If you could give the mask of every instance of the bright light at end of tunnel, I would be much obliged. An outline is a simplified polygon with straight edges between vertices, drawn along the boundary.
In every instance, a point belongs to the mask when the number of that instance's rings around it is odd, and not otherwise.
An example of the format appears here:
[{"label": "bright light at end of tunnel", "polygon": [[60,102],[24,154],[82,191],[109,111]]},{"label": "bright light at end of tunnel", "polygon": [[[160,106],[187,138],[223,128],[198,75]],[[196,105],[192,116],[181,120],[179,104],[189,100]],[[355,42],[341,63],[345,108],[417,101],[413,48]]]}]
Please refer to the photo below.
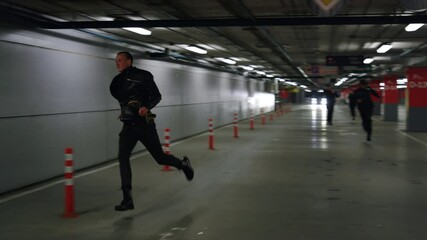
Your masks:
[{"label": "bright light at end of tunnel", "polygon": [[327,99],[325,98],[321,98],[320,104],[322,105],[326,105],[327,103]]}]

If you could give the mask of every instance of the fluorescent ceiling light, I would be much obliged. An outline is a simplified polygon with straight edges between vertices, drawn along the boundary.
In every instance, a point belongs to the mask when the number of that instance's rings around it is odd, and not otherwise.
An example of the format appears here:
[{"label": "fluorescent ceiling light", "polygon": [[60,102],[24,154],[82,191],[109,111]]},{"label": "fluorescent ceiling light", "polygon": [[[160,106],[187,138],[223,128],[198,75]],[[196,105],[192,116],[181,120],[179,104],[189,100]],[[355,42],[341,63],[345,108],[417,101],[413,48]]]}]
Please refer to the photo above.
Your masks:
[{"label": "fluorescent ceiling light", "polygon": [[365,64],[369,64],[373,62],[375,60],[372,58],[368,58],[364,59],[363,63]]},{"label": "fluorescent ceiling light", "polygon": [[186,46],[185,49],[186,49],[193,52],[200,54],[206,54],[207,52],[206,50],[193,45],[188,45],[190,46]]},{"label": "fluorescent ceiling light", "polygon": [[374,49],[381,45],[381,42],[366,42],[363,47],[363,49]]},{"label": "fluorescent ceiling light", "polygon": [[410,24],[405,27],[405,31],[410,32],[416,31],[417,30],[423,26],[425,24],[421,23],[412,23]]},{"label": "fluorescent ceiling light", "polygon": [[301,67],[297,67],[297,68],[304,77],[308,78],[308,76]]},{"label": "fluorescent ceiling light", "polygon": [[341,79],[336,83],[335,82],[335,86],[339,86],[343,84],[344,82],[348,80],[348,79],[349,78],[345,77]]},{"label": "fluorescent ceiling light", "polygon": [[197,45],[203,48],[203,49],[210,50],[215,50],[215,48],[210,46],[211,45],[203,44],[199,44]]},{"label": "fluorescent ceiling light", "polygon": [[250,67],[257,68],[265,68],[261,65],[249,65]]},{"label": "fluorescent ceiling light", "polygon": [[237,62],[240,61],[251,61],[249,59],[245,58],[230,57],[230,59],[231,59]]},{"label": "fluorescent ceiling light", "polygon": [[208,64],[209,64],[209,62],[203,59],[197,59],[197,62]]},{"label": "fluorescent ceiling light", "polygon": [[245,66],[241,65],[240,67],[248,71],[250,71],[254,69],[255,68],[253,68],[249,66]]},{"label": "fluorescent ceiling light", "polygon": [[231,57],[229,58],[237,62],[238,61],[243,61],[239,58],[235,57]]},{"label": "fluorescent ceiling light", "polygon": [[230,65],[236,64],[236,62],[230,59],[222,58],[216,58],[217,60],[227,63],[228,64],[232,64]]},{"label": "fluorescent ceiling light", "polygon": [[144,35],[151,35],[151,31],[148,30],[143,28],[135,27],[126,27],[124,28],[123,29],[139,34]]},{"label": "fluorescent ceiling light", "polygon": [[301,88],[306,88],[308,87],[304,85],[300,85]]},{"label": "fluorescent ceiling light", "polygon": [[232,64],[230,65],[236,64],[236,61],[234,61],[230,59],[223,59],[222,61],[228,64]]},{"label": "fluorescent ceiling light", "polygon": [[129,19],[135,21],[140,21],[147,20],[139,16],[125,16]]},{"label": "fluorescent ceiling light", "polygon": [[102,16],[103,17],[96,17],[94,18],[98,21],[114,21],[115,19],[110,17],[106,17]]},{"label": "fluorescent ceiling light", "polygon": [[391,49],[392,47],[392,45],[390,44],[385,44],[381,45],[381,47],[377,49],[377,53],[385,53]]}]

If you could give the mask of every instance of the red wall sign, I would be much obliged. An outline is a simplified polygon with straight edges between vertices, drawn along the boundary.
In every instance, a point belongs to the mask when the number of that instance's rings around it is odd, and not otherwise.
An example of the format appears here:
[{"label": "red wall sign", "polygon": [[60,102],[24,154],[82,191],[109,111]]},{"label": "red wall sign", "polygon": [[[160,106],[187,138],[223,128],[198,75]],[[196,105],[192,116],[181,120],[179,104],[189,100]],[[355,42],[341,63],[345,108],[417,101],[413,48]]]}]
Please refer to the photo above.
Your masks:
[{"label": "red wall sign", "polygon": [[413,68],[408,68],[406,72],[408,81],[407,84],[407,91],[408,107],[427,107],[427,67],[415,67]]},{"label": "red wall sign", "polygon": [[386,104],[398,104],[399,100],[399,93],[397,87],[397,76],[385,76],[383,79],[384,84],[384,89],[383,102]]}]

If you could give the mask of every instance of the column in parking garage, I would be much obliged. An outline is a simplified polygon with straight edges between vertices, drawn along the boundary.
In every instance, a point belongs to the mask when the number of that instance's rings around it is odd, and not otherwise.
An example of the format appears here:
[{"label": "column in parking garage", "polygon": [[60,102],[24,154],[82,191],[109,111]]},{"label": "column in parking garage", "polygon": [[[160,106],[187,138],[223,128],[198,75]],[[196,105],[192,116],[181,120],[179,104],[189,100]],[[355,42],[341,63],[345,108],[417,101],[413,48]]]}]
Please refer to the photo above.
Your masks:
[{"label": "column in parking garage", "polygon": [[[381,115],[381,99],[380,99],[376,97],[371,95],[372,100],[374,105],[373,114],[374,115]],[[370,87],[374,90],[381,96],[380,84],[381,80],[373,80],[371,81],[370,82]]]},{"label": "column in parking garage", "polygon": [[411,68],[408,68],[406,72],[407,78],[408,79],[407,86],[406,98],[407,112],[406,127],[407,131],[412,131],[427,132],[427,71],[427,67],[415,67]]},{"label": "column in parking garage", "polygon": [[398,113],[399,93],[397,87],[397,76],[391,75],[383,77],[384,87],[383,96],[384,116],[384,120],[387,121],[397,121],[398,119]]},{"label": "column in parking garage", "polygon": [[298,103],[301,104],[301,103],[305,103],[305,91],[304,89],[300,89],[300,90],[297,94]]},{"label": "column in parking garage", "polygon": [[279,101],[282,103],[288,103],[289,101],[289,94],[288,90],[283,88],[284,89],[280,89],[279,96]]}]

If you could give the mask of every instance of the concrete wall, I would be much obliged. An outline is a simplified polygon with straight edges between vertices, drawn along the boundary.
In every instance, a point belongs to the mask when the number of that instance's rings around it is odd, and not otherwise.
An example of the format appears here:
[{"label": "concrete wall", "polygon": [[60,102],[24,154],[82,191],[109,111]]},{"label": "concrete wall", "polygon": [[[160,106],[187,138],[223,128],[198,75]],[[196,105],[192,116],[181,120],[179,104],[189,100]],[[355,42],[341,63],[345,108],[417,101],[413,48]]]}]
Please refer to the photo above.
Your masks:
[{"label": "concrete wall", "polygon": [[[120,50],[128,50],[132,52],[136,47],[109,41],[89,34],[73,30],[61,31],[45,31],[27,30],[4,25],[0,25],[0,113],[0,193],[5,192],[62,175],[63,171],[64,147],[74,147],[75,170],[81,169],[113,159],[117,157],[118,133],[122,125],[117,119],[119,112],[118,103],[110,96],[109,87],[112,78],[117,74],[114,62],[115,53]],[[158,115],[156,122],[159,135],[163,137],[163,129],[167,127],[172,128],[172,141],[207,131],[208,117],[213,117],[216,126],[232,123],[234,112],[238,112],[241,119],[246,118],[251,107],[258,114],[263,107],[266,112],[274,109],[274,98],[272,94],[264,93],[263,83],[234,74],[197,67],[153,60],[136,60],[134,65],[152,72],[164,99],[152,111]],[[138,144],[135,151],[143,150],[142,144]]]}]

